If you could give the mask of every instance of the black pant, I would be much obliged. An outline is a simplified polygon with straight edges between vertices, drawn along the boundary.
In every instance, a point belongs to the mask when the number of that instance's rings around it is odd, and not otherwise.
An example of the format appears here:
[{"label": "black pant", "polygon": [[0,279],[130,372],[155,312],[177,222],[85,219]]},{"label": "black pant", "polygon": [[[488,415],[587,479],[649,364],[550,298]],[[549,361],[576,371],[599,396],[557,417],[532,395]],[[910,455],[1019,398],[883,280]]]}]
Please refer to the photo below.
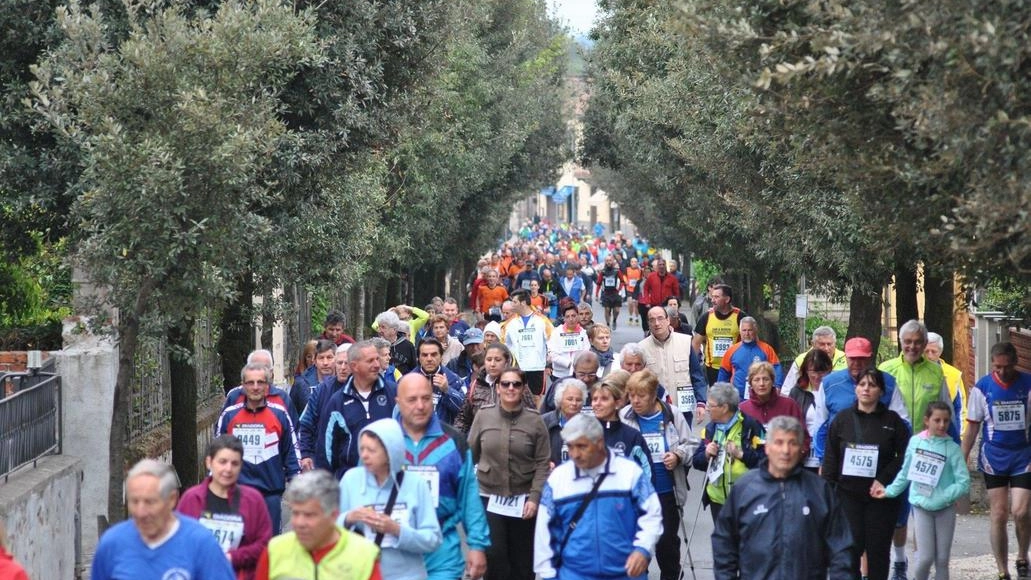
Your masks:
[{"label": "black pant", "polygon": [[[485,580],[534,580],[535,574],[533,570],[533,545],[536,518],[527,519],[513,518],[487,512],[487,520],[490,534],[491,544],[486,550],[487,566]],[[482,498],[485,508],[489,499]]]},{"label": "black pant", "polygon": [[[655,556],[660,569],[660,580],[678,580],[681,569],[681,557],[680,548],[681,540],[679,536],[681,517],[681,510],[676,501],[675,491],[657,495],[661,503],[663,531],[655,547]],[[653,469],[658,466],[653,465]]]},{"label": "black pant", "polygon": [[891,544],[899,511],[899,501],[895,499],[875,499],[839,489],[837,495],[841,502],[853,536],[852,569],[855,578],[860,578],[860,557],[865,550],[867,556],[868,580],[885,580],[889,577]]},{"label": "black pant", "polygon": [[648,316],[648,310],[650,310],[651,306],[638,303],[638,311],[641,325],[644,332],[648,334],[649,326],[647,318]]},{"label": "black pant", "polygon": [[711,501],[708,505],[711,515],[714,526],[715,526],[722,508],[722,504],[718,504]]},{"label": "black pant", "polygon": [[717,382],[717,378],[719,373],[719,369],[706,366],[705,367],[706,378],[709,386],[713,385]]},{"label": "black pant", "polygon": [[528,388],[529,388],[532,394],[538,396],[544,393],[545,387],[545,381],[544,370],[539,371],[524,371],[525,376]]}]

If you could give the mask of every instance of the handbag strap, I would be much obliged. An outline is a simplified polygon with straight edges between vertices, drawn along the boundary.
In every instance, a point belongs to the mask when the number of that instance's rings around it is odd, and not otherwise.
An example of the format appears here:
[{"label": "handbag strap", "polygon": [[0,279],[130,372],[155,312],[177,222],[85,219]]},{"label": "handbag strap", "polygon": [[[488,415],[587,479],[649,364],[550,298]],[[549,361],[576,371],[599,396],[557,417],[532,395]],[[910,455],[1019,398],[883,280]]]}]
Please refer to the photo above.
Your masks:
[{"label": "handbag strap", "polygon": [[588,506],[594,499],[597,495],[600,487],[602,483],[608,474],[608,472],[603,472],[595,481],[591,490],[584,498],[577,510],[572,517],[567,527],[567,531],[560,544],[558,552],[555,557],[555,568],[561,567],[562,559],[562,554],[573,532],[576,528],[579,521],[584,514]]},{"label": "handbag strap", "polygon": [[[404,471],[399,471],[396,476],[396,483],[392,489],[384,510],[384,515],[389,517],[395,504],[404,475]],[[385,536],[384,532],[380,532],[375,537],[374,541],[377,546],[380,546]]]}]

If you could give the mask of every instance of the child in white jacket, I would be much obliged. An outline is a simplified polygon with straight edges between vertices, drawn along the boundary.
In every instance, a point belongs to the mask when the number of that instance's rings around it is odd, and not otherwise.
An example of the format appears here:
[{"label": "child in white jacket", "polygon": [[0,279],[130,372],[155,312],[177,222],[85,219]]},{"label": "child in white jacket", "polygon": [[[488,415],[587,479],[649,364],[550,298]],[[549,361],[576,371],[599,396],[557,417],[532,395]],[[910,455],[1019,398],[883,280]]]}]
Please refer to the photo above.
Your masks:
[{"label": "child in white jacket", "polygon": [[929,404],[925,414],[926,430],[912,437],[907,448],[904,463],[895,480],[885,488],[875,482],[870,494],[876,498],[897,497],[910,486],[909,499],[913,506],[917,545],[915,579],[922,580],[928,579],[931,565],[935,566],[935,580],[945,580],[949,578],[948,566],[956,519],[954,502],[969,491],[970,477],[961,449],[946,432],[952,418],[952,409],[945,402],[935,401]]}]

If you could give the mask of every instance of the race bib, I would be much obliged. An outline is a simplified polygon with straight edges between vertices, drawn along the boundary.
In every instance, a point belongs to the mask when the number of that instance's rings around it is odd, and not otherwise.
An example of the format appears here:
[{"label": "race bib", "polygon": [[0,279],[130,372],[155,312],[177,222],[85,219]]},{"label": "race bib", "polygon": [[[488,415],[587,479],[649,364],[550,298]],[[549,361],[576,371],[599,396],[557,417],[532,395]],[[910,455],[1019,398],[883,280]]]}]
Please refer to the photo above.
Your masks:
[{"label": "race bib", "polygon": [[489,496],[486,511],[504,516],[516,518],[522,518],[524,505],[528,497],[527,493],[508,497],[493,495]]},{"label": "race bib", "polygon": [[580,335],[577,331],[577,333],[561,333],[562,340],[565,347],[572,349],[578,346],[580,342]]},{"label": "race bib", "polygon": [[650,455],[652,463],[662,463],[666,452],[665,445],[665,440],[663,434],[659,433],[649,433],[647,434],[643,434],[644,439]]},{"label": "race bib", "polygon": [[879,451],[877,445],[853,444],[848,444],[845,450],[842,471],[842,475],[857,477],[872,478],[876,477],[877,463]]},{"label": "race bib", "polygon": [[[391,511],[390,518],[400,526],[406,525],[408,518],[407,507],[404,502],[396,502]],[[383,548],[394,547],[398,545],[398,537],[391,534],[385,534],[380,546]],[[365,537],[371,541],[375,541],[378,532],[367,526],[364,526],[363,531]],[[382,514],[385,512],[386,504],[375,504],[370,506],[376,512]]]},{"label": "race bib", "polygon": [[534,346],[535,340],[535,334],[531,328],[519,329],[518,340],[520,347],[530,347]]},{"label": "race bib", "polygon": [[233,428],[232,434],[240,440],[244,448],[244,460],[253,463],[261,463],[264,459],[265,443],[266,435],[265,426],[260,424],[240,424]]},{"label": "race bib", "polygon": [[611,288],[615,288],[617,285],[617,278],[613,276],[608,276],[604,277],[604,287]]},{"label": "race bib", "polygon": [[724,446],[719,449],[718,454],[711,462],[706,475],[707,479],[710,484],[715,485],[721,478],[724,472],[724,464],[726,460],[726,447]]},{"label": "race bib", "polygon": [[595,412],[594,412],[593,408],[588,405],[585,405],[581,410],[581,414],[587,415],[590,416],[595,416]]},{"label": "race bib", "polygon": [[212,532],[224,553],[239,548],[244,533],[244,520],[239,514],[228,514],[203,512],[198,520],[200,524]]},{"label": "race bib", "polygon": [[532,281],[530,279],[526,279],[522,281],[521,286],[522,289],[529,291],[531,287],[531,283]]},{"label": "race bib", "polygon": [[906,478],[912,482],[927,487],[921,491],[929,491],[937,486],[945,466],[946,460],[945,455],[921,449],[917,449],[913,455],[909,471]]},{"label": "race bib", "polygon": [[691,385],[679,387],[677,390],[677,405],[681,412],[693,412],[696,405],[696,399],[694,389]]},{"label": "race bib", "polygon": [[997,401],[992,403],[992,416],[995,430],[1004,431],[1019,431],[1025,429],[1025,407],[1023,401]]},{"label": "race bib", "polygon": [[713,337],[713,350],[712,357],[721,358],[733,344],[733,339],[729,337]]},{"label": "race bib", "polygon": [[428,484],[433,500],[434,509],[439,506],[440,484],[440,474],[436,467],[431,465],[408,465],[405,469],[406,472],[417,476]]}]

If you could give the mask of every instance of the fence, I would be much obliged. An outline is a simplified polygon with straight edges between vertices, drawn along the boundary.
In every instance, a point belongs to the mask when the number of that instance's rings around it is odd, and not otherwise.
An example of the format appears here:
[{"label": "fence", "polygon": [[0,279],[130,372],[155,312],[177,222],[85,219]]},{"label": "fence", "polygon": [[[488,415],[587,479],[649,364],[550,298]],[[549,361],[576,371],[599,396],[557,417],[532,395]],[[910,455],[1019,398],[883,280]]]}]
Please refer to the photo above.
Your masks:
[{"label": "fence", "polygon": [[[131,387],[131,407],[127,429],[130,440],[137,440],[140,436],[166,424],[171,418],[171,377],[168,362],[168,352],[164,341],[145,339],[139,343],[133,366],[133,381]],[[194,365],[197,381],[197,398],[199,406],[213,398],[223,396],[220,358],[216,349],[216,330],[209,319],[198,319],[195,329]]]},{"label": "fence", "polygon": [[0,400],[0,472],[5,482],[12,472],[47,455],[61,453],[61,437],[62,433],[61,418],[61,377],[52,373],[11,373],[0,377],[0,383],[8,395]]}]

